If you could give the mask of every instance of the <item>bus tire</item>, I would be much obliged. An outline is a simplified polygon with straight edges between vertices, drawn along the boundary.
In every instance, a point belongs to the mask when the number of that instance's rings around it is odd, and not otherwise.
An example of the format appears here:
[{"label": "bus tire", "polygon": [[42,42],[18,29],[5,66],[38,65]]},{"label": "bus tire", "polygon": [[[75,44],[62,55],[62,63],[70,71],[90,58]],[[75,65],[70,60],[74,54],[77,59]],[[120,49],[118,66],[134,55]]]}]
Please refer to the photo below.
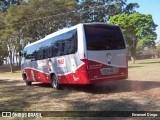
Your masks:
[{"label": "bus tire", "polygon": [[59,83],[58,78],[57,79],[56,75],[52,75],[51,78],[51,84],[54,89],[59,90],[61,87]]},{"label": "bus tire", "polygon": [[26,75],[24,80],[27,86],[29,86],[33,83],[29,81],[28,82],[28,77],[27,79]]}]

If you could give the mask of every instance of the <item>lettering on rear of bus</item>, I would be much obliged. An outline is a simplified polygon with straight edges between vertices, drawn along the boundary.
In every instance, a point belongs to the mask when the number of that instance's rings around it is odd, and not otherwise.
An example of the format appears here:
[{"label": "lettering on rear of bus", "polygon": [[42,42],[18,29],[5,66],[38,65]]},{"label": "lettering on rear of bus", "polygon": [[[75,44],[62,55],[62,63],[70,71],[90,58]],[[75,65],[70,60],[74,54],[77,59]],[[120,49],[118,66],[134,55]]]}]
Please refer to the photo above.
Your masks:
[{"label": "lettering on rear of bus", "polygon": [[59,57],[61,58],[57,58],[57,67],[65,67],[66,66],[65,62],[65,58],[63,57]]}]

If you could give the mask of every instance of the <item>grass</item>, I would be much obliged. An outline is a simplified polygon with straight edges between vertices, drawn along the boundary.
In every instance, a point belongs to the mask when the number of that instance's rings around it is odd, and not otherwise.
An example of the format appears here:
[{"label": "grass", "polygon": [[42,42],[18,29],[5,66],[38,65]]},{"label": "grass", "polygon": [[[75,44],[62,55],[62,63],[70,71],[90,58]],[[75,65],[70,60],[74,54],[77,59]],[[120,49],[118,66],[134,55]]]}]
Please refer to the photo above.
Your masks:
[{"label": "grass", "polygon": [[139,60],[136,61],[136,64],[133,64],[130,60],[128,64],[129,68],[129,79],[140,80],[155,80],[159,81],[160,79],[160,58],[156,59],[153,59]]},{"label": "grass", "polygon": [[6,79],[4,78],[8,79],[6,78],[11,79],[22,79],[22,75],[21,71],[15,71],[14,73],[8,72],[0,73],[0,78]]},{"label": "grass", "polygon": [[159,76],[160,70],[160,59],[150,59],[146,60],[137,60],[135,65],[129,62],[129,78],[126,80],[106,82],[107,83],[100,83],[95,85],[89,86],[63,85],[63,90],[57,91],[52,89],[52,87],[48,84],[35,83],[30,86],[25,86],[24,82],[20,79],[21,77],[21,72],[13,73],[14,74],[8,73],[0,73],[0,85],[1,83],[0,91],[0,111],[9,110],[35,111],[111,111],[111,110],[115,111],[119,110],[120,111],[136,111],[159,110],[160,106],[160,74]]}]

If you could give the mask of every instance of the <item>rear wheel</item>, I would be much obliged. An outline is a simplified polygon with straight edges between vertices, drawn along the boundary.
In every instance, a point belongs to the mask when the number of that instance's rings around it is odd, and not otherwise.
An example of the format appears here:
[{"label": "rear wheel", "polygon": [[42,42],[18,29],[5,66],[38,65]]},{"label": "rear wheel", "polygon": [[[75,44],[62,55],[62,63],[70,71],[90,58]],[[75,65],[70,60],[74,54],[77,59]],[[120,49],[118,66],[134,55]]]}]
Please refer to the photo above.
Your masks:
[{"label": "rear wheel", "polygon": [[29,81],[28,82],[28,78],[26,76],[24,80],[27,86],[29,86],[33,83]]},{"label": "rear wheel", "polygon": [[57,77],[55,76],[57,75],[52,75],[51,80],[51,84],[53,88],[57,90],[61,88]]}]

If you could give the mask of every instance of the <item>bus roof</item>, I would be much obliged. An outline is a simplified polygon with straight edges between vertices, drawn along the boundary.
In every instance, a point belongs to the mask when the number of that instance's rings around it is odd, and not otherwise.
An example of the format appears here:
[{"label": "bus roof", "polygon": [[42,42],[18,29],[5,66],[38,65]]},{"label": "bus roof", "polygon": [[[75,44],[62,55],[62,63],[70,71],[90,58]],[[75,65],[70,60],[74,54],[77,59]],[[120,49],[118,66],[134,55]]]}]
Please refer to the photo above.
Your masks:
[{"label": "bus roof", "polygon": [[76,28],[81,25],[102,25],[115,26],[119,26],[117,25],[104,23],[98,22],[94,22],[96,23],[81,23],[74,26],[68,28],[64,28],[56,32],[52,33],[41,39],[32,43],[25,46],[25,48],[26,48],[35,44],[41,43],[42,42],[57,35],[64,33]]}]

